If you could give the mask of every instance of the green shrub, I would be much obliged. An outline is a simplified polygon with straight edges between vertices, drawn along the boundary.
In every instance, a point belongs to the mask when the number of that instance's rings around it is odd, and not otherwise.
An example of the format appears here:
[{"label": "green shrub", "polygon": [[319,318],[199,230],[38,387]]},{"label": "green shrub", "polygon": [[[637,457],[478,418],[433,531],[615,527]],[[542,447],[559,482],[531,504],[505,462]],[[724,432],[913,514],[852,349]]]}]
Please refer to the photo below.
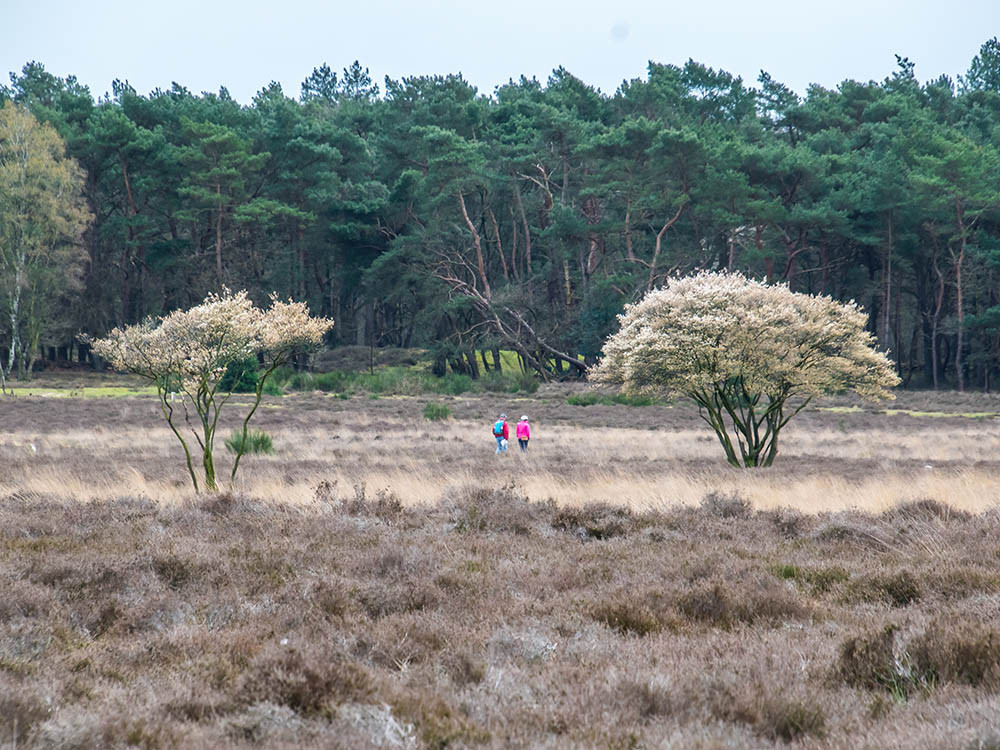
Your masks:
[{"label": "green shrub", "polygon": [[572,405],[585,406],[608,403],[609,399],[594,392],[584,392],[586,393],[570,395],[567,399],[567,404]]},{"label": "green shrub", "polygon": [[[623,405],[637,407],[654,405],[658,402],[653,397],[618,393],[609,396],[593,392],[586,392],[572,395],[567,398],[567,403],[571,405],[587,406],[599,404],[604,405]],[[535,389],[537,390],[537,383]]]},{"label": "green shrub", "polygon": [[513,384],[512,379],[502,374],[493,372],[483,376],[479,381],[480,388],[484,391],[490,393],[505,393],[510,392]]},{"label": "green shrub", "polygon": [[274,370],[271,375],[270,380],[282,387],[286,386],[291,379],[296,373],[294,369],[287,365],[282,365]]},{"label": "green shrub", "polygon": [[225,372],[219,382],[219,390],[238,393],[255,393],[259,380],[258,362],[255,356],[240,360],[235,360],[229,363]]},{"label": "green shrub", "polygon": [[654,405],[657,402],[651,396],[630,395],[622,393],[618,393],[611,397],[611,403],[637,407]]},{"label": "green shrub", "polygon": [[353,378],[350,374],[337,371],[322,373],[317,373],[311,376],[311,382],[310,389],[325,392],[341,392],[347,390]]},{"label": "green shrub", "polygon": [[519,392],[530,394],[536,393],[540,385],[539,379],[533,373],[520,373],[515,378],[515,387],[512,393]]},{"label": "green shrub", "polygon": [[[246,441],[243,452],[245,454],[256,454],[260,453],[269,454],[273,453],[273,445],[271,437],[264,430],[248,430],[246,437]],[[242,431],[236,430],[231,433],[230,437],[225,440],[225,446],[230,452],[234,454],[238,453],[242,437]]]},{"label": "green shrub", "polygon": [[284,395],[284,391],[273,378],[273,375],[265,381],[262,391],[263,394],[268,395],[279,396]]},{"label": "green shrub", "polygon": [[444,420],[451,416],[451,411],[447,405],[443,404],[429,402],[424,406],[423,415],[425,419],[433,421]]},{"label": "green shrub", "polygon": [[451,395],[459,395],[473,390],[475,381],[468,375],[453,373],[449,373],[444,376],[439,378],[433,376],[429,382],[429,391]]}]

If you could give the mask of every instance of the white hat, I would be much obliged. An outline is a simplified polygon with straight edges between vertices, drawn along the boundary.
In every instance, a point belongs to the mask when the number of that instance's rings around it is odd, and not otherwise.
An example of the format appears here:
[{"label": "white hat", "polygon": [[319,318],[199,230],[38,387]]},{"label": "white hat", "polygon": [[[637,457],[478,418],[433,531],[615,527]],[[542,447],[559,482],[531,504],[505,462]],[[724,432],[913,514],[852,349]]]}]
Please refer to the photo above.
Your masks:
[{"label": "white hat", "polygon": [[520,419],[522,421],[528,421],[528,417],[526,415],[522,415]]},{"label": "white hat", "polygon": [[501,413],[499,416],[500,419],[506,419],[507,417],[508,416],[504,413]]}]

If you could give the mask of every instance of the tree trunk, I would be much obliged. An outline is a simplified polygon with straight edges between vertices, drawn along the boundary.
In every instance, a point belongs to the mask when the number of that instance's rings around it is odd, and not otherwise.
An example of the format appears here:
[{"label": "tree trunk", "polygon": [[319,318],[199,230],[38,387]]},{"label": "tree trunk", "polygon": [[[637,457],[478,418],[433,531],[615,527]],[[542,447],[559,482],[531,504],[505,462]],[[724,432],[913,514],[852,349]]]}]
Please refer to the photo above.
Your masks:
[{"label": "tree trunk", "polygon": [[223,281],[222,248],[222,230],[223,208],[221,197],[221,183],[217,183],[217,188],[218,206],[216,222],[216,243],[215,248],[217,277],[218,283],[221,289]]},{"label": "tree trunk", "polygon": [[508,270],[508,266],[502,246],[501,238],[498,223],[492,209],[487,208],[487,212],[492,224],[495,236],[495,240],[499,256],[501,260],[502,271],[505,279],[509,280],[510,276]]},{"label": "tree trunk", "polygon": [[964,319],[962,273],[967,241],[963,207],[961,201],[956,197],[955,202],[956,221],[959,231],[960,250],[955,261],[957,334],[956,341],[956,353],[955,362],[958,388],[959,392],[964,392],[963,347],[963,325]]},{"label": "tree trunk", "polygon": [[484,258],[480,236],[469,216],[462,192],[460,190],[457,195],[461,211],[467,225],[472,233],[476,252],[477,268],[480,280],[482,282],[485,296],[487,300],[491,299],[492,295],[486,272]]},{"label": "tree trunk", "polygon": [[532,256],[531,239],[530,230],[524,209],[518,184],[515,180],[514,187],[514,195],[515,199],[521,219],[525,237],[525,278],[530,277],[531,270]]},{"label": "tree trunk", "polygon": [[647,292],[651,291],[654,283],[657,260],[661,250],[662,239],[665,233],[680,217],[687,204],[685,201],[680,207],[675,214],[661,229],[656,236],[654,254],[650,267],[650,271],[647,286]]},{"label": "tree trunk", "polygon": [[631,262],[636,260],[633,249],[630,223],[631,201],[629,198],[626,205],[624,233],[625,244],[627,257]]}]

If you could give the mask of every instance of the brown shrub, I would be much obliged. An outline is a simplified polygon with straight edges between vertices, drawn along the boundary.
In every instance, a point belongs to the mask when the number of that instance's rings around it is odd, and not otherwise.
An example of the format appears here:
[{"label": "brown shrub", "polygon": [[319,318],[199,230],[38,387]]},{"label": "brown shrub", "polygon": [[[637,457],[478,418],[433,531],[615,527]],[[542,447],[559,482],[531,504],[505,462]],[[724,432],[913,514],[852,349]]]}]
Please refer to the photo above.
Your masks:
[{"label": "brown shrub", "polygon": [[512,482],[498,488],[467,487],[460,490],[453,502],[452,521],[457,531],[476,532],[511,533],[519,535],[528,535],[551,516],[555,509],[554,502],[534,503]]},{"label": "brown shrub", "polygon": [[168,588],[178,590],[184,586],[205,569],[206,565],[173,555],[165,555],[161,556],[154,556],[152,563],[153,570]]},{"label": "brown shrub", "polygon": [[347,586],[339,580],[323,580],[316,583],[309,592],[309,597],[314,606],[325,616],[339,618],[343,618],[351,606],[351,598]]},{"label": "brown shrub", "polygon": [[486,663],[476,657],[466,650],[461,650],[448,652],[442,657],[441,662],[445,670],[453,682],[460,687],[472,684],[478,684],[484,679],[486,672]]},{"label": "brown shrub", "polygon": [[716,491],[712,491],[703,496],[700,505],[703,511],[717,517],[727,519],[748,519],[752,514],[753,510],[751,502],[740,495],[737,490],[729,494]]},{"label": "brown shrub", "polygon": [[621,697],[627,705],[634,706],[638,712],[640,718],[646,720],[677,713],[679,708],[671,694],[663,687],[651,681],[645,681],[639,682],[629,681],[620,686]]},{"label": "brown shrub", "polygon": [[[403,514],[403,507],[402,502],[396,494],[387,489],[378,490],[373,498],[369,498],[364,483],[354,484],[353,497],[339,497],[340,507],[346,514],[353,516],[364,516],[375,517],[387,522],[396,521]],[[331,502],[336,496],[336,483],[325,480],[320,482],[315,491],[316,497],[322,501]]]},{"label": "brown shrub", "polygon": [[752,697],[738,696],[716,706],[716,714],[721,718],[734,722],[747,724],[759,735],[771,740],[790,742],[809,736],[820,738],[826,735],[826,720],[825,713],[821,707],[810,701],[804,702],[779,696],[759,692]]},{"label": "brown shrub", "polygon": [[915,670],[929,683],[959,683],[996,690],[1000,689],[1000,633],[991,628],[964,621],[936,621],[910,643],[908,651]]},{"label": "brown shrub", "polygon": [[880,631],[850,638],[842,643],[836,668],[837,676],[850,686],[871,690],[885,690],[899,697],[904,697],[914,690],[918,684],[905,661],[903,653],[897,654],[896,645],[896,635],[899,629],[894,625],[888,625]]},{"label": "brown shrub", "polygon": [[366,633],[357,639],[356,651],[367,655],[373,664],[395,671],[406,671],[410,666],[434,661],[448,645],[449,637],[456,635],[445,621],[419,614],[409,613],[383,618]]},{"label": "brown shrub", "polygon": [[328,712],[331,706],[342,702],[362,700],[374,692],[374,683],[366,671],[359,665],[338,654],[314,648],[305,651],[292,647],[272,647],[255,659],[239,680],[235,700],[244,705],[266,702],[286,706],[300,714],[308,716]]},{"label": "brown shrub", "polygon": [[955,508],[950,505],[931,498],[922,498],[914,500],[902,502],[882,513],[882,518],[889,522],[908,521],[941,521],[945,522],[954,521],[968,521],[973,517],[971,513]]},{"label": "brown shrub", "polygon": [[867,578],[856,578],[850,585],[847,597],[848,601],[856,600],[872,602],[884,602],[894,607],[903,607],[921,599],[921,588],[916,578],[907,569],[892,574]]},{"label": "brown shrub", "polygon": [[760,515],[769,521],[776,530],[783,536],[790,539],[795,539],[804,535],[811,526],[811,521],[804,513],[792,508],[779,508],[773,510],[761,511]]},{"label": "brown shrub", "polygon": [[590,614],[595,620],[604,624],[623,635],[633,635],[644,636],[650,633],[658,632],[663,629],[664,623],[659,614],[655,612],[644,603],[630,598],[620,597],[614,601],[596,606]]},{"label": "brown shrub", "polygon": [[802,618],[807,615],[807,609],[785,588],[778,585],[758,585],[743,591],[735,591],[725,582],[713,581],[680,595],[676,601],[677,608],[688,618],[726,629],[739,622],[750,623],[761,621],[775,623],[790,619]]},{"label": "brown shrub", "polygon": [[9,740],[14,748],[25,742],[36,726],[48,717],[49,709],[42,697],[29,686],[8,677],[0,670],[0,739],[5,742]]},{"label": "brown shrub", "polygon": [[762,701],[751,724],[758,733],[772,740],[778,739],[789,742],[808,736],[822,738],[826,735],[825,714],[821,707],[811,702],[803,702],[775,697],[771,697]]},{"label": "brown shrub", "polygon": [[438,591],[434,586],[419,579],[395,582],[372,583],[358,588],[354,594],[355,599],[372,620],[392,614],[428,610],[438,606],[440,598]]},{"label": "brown shrub", "polygon": [[945,599],[954,600],[962,599],[979,594],[992,594],[1000,591],[1000,576],[993,572],[965,565],[958,565],[951,567],[938,568],[925,575],[925,585],[937,595]]},{"label": "brown shrub", "polygon": [[849,580],[850,574],[838,565],[825,568],[805,568],[790,564],[782,564],[771,567],[771,571],[779,578],[786,580],[793,580],[800,584],[808,585],[814,595],[827,593],[836,585]]},{"label": "brown shrub", "polygon": [[554,515],[551,523],[553,528],[575,534],[583,540],[590,539],[602,540],[626,535],[636,527],[636,518],[630,510],[623,506],[615,506],[605,503],[590,503],[582,507],[562,507]]},{"label": "brown shrub", "polygon": [[839,542],[865,549],[880,552],[885,552],[892,549],[892,542],[886,535],[876,528],[853,521],[838,522],[834,521],[821,526],[813,533],[812,538],[821,542]]},{"label": "brown shrub", "polygon": [[438,696],[413,691],[401,693],[392,702],[394,713],[414,723],[417,727],[425,747],[436,750],[452,746],[465,746],[485,743],[490,741],[491,735],[488,730],[478,725],[468,717]]}]

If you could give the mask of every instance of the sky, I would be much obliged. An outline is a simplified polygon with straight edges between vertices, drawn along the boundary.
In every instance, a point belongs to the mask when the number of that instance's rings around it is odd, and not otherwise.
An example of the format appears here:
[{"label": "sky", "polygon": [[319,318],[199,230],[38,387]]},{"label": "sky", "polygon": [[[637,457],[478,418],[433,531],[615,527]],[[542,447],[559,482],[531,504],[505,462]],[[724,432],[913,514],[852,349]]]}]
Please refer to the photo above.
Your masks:
[{"label": "sky", "polygon": [[761,69],[801,94],[813,83],[832,89],[845,79],[881,81],[896,69],[896,53],[914,61],[919,80],[963,74],[984,41],[1000,33],[1000,0],[758,0],[659,0],[502,0],[490,3],[473,0],[407,1],[233,0],[89,0],[0,0],[0,76],[34,60],[59,77],[74,75],[98,97],[110,91],[113,79],[128,80],[141,95],[176,82],[195,92],[218,91],[222,85],[240,102],[249,104],[256,92],[277,80],[287,95],[298,98],[301,82],[323,62],[338,72],[358,59],[380,85],[386,77],[460,73],[483,94],[521,75],[543,81],[560,65],[585,82],[611,95],[625,79],[644,78],[648,62],[682,65],[689,59],[738,75],[753,86]]}]

